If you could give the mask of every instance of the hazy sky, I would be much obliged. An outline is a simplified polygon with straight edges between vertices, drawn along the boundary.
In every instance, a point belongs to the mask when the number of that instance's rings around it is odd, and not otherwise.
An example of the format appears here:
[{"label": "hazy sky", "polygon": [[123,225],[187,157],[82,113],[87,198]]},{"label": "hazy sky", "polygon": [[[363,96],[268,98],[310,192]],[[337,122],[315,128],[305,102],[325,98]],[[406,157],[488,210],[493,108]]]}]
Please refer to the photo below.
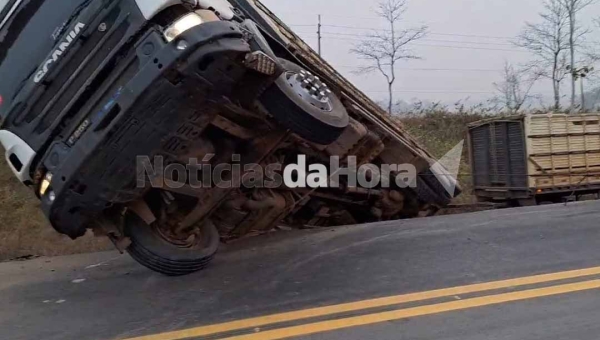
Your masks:
[{"label": "hazy sky", "polygon": [[[414,98],[450,102],[470,96],[472,102],[485,100],[493,95],[494,88],[492,83],[500,79],[499,74],[506,60],[517,64],[532,59],[530,54],[511,45],[510,40],[519,33],[526,21],[536,21],[541,7],[541,0],[409,0],[409,7],[405,17],[406,27],[425,24],[431,28],[427,38],[417,43],[412,49],[422,56],[423,60],[403,62],[398,66],[400,76],[396,84],[396,98],[408,101]],[[317,47],[316,28],[318,14],[322,15],[324,38],[323,43],[323,56],[343,74],[375,100],[386,99],[386,83],[377,73],[369,76],[351,74],[354,68],[362,62],[348,51],[360,36],[370,32],[359,28],[381,28],[383,24],[374,14],[377,0],[261,0],[313,47]],[[591,27],[591,18],[600,16],[600,3],[587,9],[581,18]],[[535,88],[536,92],[547,96],[552,94],[551,84],[542,83]],[[599,29],[593,32],[595,40],[600,40]],[[350,28],[331,27],[326,25],[354,27]]]},{"label": "hazy sky", "polygon": [[[520,63],[532,59],[530,54],[511,45],[510,40],[519,33],[526,21],[536,21],[541,7],[541,0],[409,0],[409,7],[405,17],[406,27],[425,25],[430,26],[430,35],[418,43],[413,48],[424,60],[403,62],[398,66],[399,76],[396,85],[396,98],[409,101],[413,98],[449,102],[469,97],[473,103],[493,96],[494,88],[492,83],[500,79],[500,73],[505,61]],[[373,12],[378,1],[372,0],[261,0],[272,10],[294,29],[298,34],[316,49],[317,43],[316,27],[318,14],[322,14],[323,26],[323,56],[351,81],[376,100],[386,99],[386,85],[379,74],[357,76],[351,72],[362,62],[348,52],[360,36],[371,32],[360,28],[382,28],[381,19],[376,18]],[[600,17],[600,0],[597,4],[588,8],[582,16],[584,23],[592,28],[591,17]],[[551,95],[551,84],[542,83],[535,87],[535,92],[546,96]],[[590,38],[600,41],[600,30],[596,29]],[[1,7],[8,0],[0,0]],[[350,28],[331,26],[345,26]]]}]

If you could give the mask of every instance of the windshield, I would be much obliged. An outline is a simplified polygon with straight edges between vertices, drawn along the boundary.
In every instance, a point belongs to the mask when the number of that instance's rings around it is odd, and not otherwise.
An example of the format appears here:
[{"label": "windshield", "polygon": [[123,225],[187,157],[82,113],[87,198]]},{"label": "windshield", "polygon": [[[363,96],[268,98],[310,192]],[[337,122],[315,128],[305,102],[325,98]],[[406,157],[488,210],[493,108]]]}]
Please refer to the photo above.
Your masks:
[{"label": "windshield", "polygon": [[3,27],[10,17],[14,12],[17,7],[22,0],[0,0],[0,29]]},{"label": "windshield", "polygon": [[0,0],[0,11],[3,11],[7,4],[8,4],[9,0]]}]

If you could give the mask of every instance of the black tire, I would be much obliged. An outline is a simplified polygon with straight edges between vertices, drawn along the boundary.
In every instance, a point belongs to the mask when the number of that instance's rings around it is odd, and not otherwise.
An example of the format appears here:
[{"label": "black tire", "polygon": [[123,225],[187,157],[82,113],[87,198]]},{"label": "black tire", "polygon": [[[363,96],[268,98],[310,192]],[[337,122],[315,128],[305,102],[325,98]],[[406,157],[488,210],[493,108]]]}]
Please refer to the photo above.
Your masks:
[{"label": "black tire", "polygon": [[430,170],[432,169],[427,169],[422,175],[424,180],[428,183],[431,188],[437,192],[451,199],[460,195],[462,192],[459,187],[457,181],[457,186],[455,187],[454,194],[450,195],[447,190],[438,179],[435,174]]},{"label": "black tire", "polygon": [[131,240],[131,245],[127,248],[127,252],[138,262],[142,265],[156,272],[169,276],[180,276],[190,274],[202,270],[211,262],[218,250],[220,239],[217,228],[211,223],[206,223],[203,227],[203,241],[201,245],[195,247],[187,248],[180,247],[168,242],[158,234],[154,228],[148,225],[140,218],[134,214],[129,214],[126,218],[125,233]]},{"label": "black tire", "polygon": [[288,81],[287,76],[289,72],[295,73],[299,73],[304,69],[295,63],[282,59],[278,59],[286,71],[261,96],[259,101],[280,124],[308,141],[323,145],[328,145],[337,140],[349,123],[349,117],[345,108],[338,97],[333,92],[327,96],[331,107],[331,111],[326,111],[314,106],[306,100],[292,87]]},{"label": "black tire", "polygon": [[415,188],[412,188],[421,202],[428,203],[439,205],[443,207],[448,205],[451,201],[451,199],[444,188],[441,192],[432,188],[428,182],[421,176],[417,176],[417,184]]}]

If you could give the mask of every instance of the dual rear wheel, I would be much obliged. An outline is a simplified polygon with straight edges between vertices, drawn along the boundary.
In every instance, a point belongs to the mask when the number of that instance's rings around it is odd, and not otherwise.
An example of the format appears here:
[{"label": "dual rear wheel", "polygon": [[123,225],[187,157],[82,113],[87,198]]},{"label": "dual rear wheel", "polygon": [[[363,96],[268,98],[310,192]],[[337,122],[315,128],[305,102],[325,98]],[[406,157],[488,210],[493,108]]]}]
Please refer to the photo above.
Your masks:
[{"label": "dual rear wheel", "polygon": [[267,89],[259,99],[260,102],[275,119],[283,126],[304,139],[317,144],[326,145],[330,144],[337,140],[349,123],[349,116],[340,99],[317,77],[293,62],[283,59],[279,59],[280,64],[284,67],[285,71],[275,82],[271,87]]}]

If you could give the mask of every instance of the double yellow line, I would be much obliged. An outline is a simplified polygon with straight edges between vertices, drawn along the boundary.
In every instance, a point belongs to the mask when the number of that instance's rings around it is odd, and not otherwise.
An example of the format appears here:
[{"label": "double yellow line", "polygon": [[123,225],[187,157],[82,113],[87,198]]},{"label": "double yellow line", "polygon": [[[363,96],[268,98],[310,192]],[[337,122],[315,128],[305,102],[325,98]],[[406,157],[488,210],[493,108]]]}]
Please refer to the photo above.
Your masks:
[{"label": "double yellow line", "polygon": [[[134,338],[127,340],[176,340],[199,337],[248,329],[252,330],[264,326],[334,315],[342,313],[353,312],[439,298],[456,296],[530,285],[542,284],[557,281],[582,278],[587,276],[600,275],[600,267],[526,277],[436,290],[367,300],[277,314],[170,332]],[[491,295],[435,304],[325,321],[315,322],[297,326],[292,326],[245,335],[230,337],[226,340],[274,340],[378,323],[388,321],[498,304],[600,288],[600,280],[591,280],[582,282],[563,284],[514,292]]]}]

